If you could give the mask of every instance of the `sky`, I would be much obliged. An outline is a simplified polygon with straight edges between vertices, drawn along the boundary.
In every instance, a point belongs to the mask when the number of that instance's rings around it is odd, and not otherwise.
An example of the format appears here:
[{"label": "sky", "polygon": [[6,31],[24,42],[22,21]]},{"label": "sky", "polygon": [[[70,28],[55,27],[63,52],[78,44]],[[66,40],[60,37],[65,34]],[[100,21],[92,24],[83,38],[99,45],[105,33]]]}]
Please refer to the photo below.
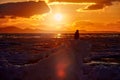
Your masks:
[{"label": "sky", "polygon": [[[90,31],[119,31],[120,33],[120,0],[45,0],[45,2],[47,5],[44,4],[39,2],[39,0],[0,0],[0,28],[6,27],[13,26],[23,29],[29,28],[32,29],[38,29],[50,31],[73,31],[77,29],[81,30]],[[13,3],[14,1],[14,5]],[[34,1],[36,2],[33,2]],[[8,4],[9,3],[11,4]]]}]

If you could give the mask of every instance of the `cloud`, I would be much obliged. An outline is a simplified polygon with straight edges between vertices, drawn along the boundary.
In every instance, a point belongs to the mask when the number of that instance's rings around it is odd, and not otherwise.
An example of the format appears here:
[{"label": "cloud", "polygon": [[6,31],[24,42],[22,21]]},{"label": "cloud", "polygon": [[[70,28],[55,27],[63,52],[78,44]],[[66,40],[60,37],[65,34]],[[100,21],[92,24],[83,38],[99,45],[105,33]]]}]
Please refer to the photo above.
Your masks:
[{"label": "cloud", "polygon": [[98,26],[98,24],[90,21],[86,20],[81,20],[83,21],[77,21],[73,22],[72,27],[73,25],[74,29],[85,30],[95,30],[96,27],[94,26],[97,24]]},{"label": "cloud", "polygon": [[120,2],[120,0],[102,0],[98,2],[95,2],[97,3],[87,7],[86,10],[94,10],[103,9],[104,7],[113,5],[113,2]]},{"label": "cloud", "polygon": [[54,1],[62,2],[66,2],[79,3],[97,3],[92,5],[91,5],[86,8],[85,10],[94,10],[103,9],[104,7],[113,5],[113,2],[120,2],[120,0],[49,0],[49,2],[56,2]]},{"label": "cloud", "polygon": [[87,3],[91,2],[92,4],[92,2],[97,3],[101,3],[110,4],[112,2],[116,1],[120,1],[120,0],[49,0],[49,2],[57,2],[55,1],[60,2],[70,2],[74,3],[85,2],[89,2]]},{"label": "cloud", "polygon": [[95,4],[90,6],[89,6],[84,10],[95,10],[102,9],[106,6],[103,4]]},{"label": "cloud", "polygon": [[100,23],[88,21],[78,21],[74,22],[72,26],[74,27],[74,29],[84,30],[89,31],[119,31],[120,33],[120,22],[119,21],[111,23],[106,24],[104,23]]},{"label": "cloud", "polygon": [[48,12],[49,12],[50,9],[49,8],[45,2],[43,1],[36,2],[32,1],[28,1],[30,2],[22,2],[10,3],[0,4],[0,17],[10,16],[14,17],[18,16],[19,17],[29,17],[34,15],[41,14]]},{"label": "cloud", "polygon": [[84,21],[75,21],[73,24],[73,26],[79,27],[80,26],[93,26],[95,24],[93,22],[86,20],[82,20]]}]

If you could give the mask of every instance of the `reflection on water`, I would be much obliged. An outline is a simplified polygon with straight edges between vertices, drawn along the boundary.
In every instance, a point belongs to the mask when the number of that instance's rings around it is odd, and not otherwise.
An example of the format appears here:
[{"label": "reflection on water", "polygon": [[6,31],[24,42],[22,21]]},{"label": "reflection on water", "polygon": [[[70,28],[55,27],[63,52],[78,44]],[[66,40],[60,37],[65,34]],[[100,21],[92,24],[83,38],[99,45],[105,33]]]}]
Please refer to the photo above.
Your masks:
[{"label": "reflection on water", "polygon": [[56,38],[61,38],[61,34],[59,32],[56,36]]}]

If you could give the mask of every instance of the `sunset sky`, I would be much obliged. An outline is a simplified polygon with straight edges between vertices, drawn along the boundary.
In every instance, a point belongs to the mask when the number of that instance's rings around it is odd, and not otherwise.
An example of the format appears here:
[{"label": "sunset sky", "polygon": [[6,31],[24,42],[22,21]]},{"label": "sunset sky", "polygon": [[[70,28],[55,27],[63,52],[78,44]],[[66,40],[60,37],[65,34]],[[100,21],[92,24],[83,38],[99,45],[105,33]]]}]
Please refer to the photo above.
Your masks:
[{"label": "sunset sky", "polygon": [[[81,30],[92,31],[120,31],[120,0],[45,0],[46,4],[48,5],[49,9],[48,9],[43,5],[39,6],[41,7],[36,6],[31,2],[31,6],[28,6],[28,8],[32,8],[30,10],[31,12],[28,11],[28,13],[23,9],[18,12],[15,12],[20,9],[18,3],[21,2],[32,1],[36,1],[38,3],[39,0],[0,0],[0,28],[11,26],[15,26],[23,29],[28,28],[34,29],[38,29],[50,31],[73,31],[77,29]],[[3,10],[3,8],[2,4],[6,4],[3,6],[5,7],[9,5],[5,3],[9,3],[10,2],[16,2],[14,3],[18,5],[14,5],[17,7],[11,8],[13,7],[9,8]],[[14,13],[9,13],[10,10],[14,11],[12,12]],[[20,3],[21,5],[25,5],[26,4]]]}]

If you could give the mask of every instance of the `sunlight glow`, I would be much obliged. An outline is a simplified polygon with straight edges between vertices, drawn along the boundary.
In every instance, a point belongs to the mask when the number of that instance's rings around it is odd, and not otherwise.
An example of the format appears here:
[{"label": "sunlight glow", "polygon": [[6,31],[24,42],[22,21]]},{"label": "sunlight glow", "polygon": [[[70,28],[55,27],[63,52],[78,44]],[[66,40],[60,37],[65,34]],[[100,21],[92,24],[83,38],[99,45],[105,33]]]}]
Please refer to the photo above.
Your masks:
[{"label": "sunlight glow", "polygon": [[61,34],[59,32],[57,35],[57,38],[61,38]]},{"label": "sunlight glow", "polygon": [[58,13],[57,12],[54,16],[54,19],[57,21],[61,21],[63,17],[62,18],[62,14]]},{"label": "sunlight glow", "polygon": [[39,2],[39,0],[34,0],[37,2]]}]

